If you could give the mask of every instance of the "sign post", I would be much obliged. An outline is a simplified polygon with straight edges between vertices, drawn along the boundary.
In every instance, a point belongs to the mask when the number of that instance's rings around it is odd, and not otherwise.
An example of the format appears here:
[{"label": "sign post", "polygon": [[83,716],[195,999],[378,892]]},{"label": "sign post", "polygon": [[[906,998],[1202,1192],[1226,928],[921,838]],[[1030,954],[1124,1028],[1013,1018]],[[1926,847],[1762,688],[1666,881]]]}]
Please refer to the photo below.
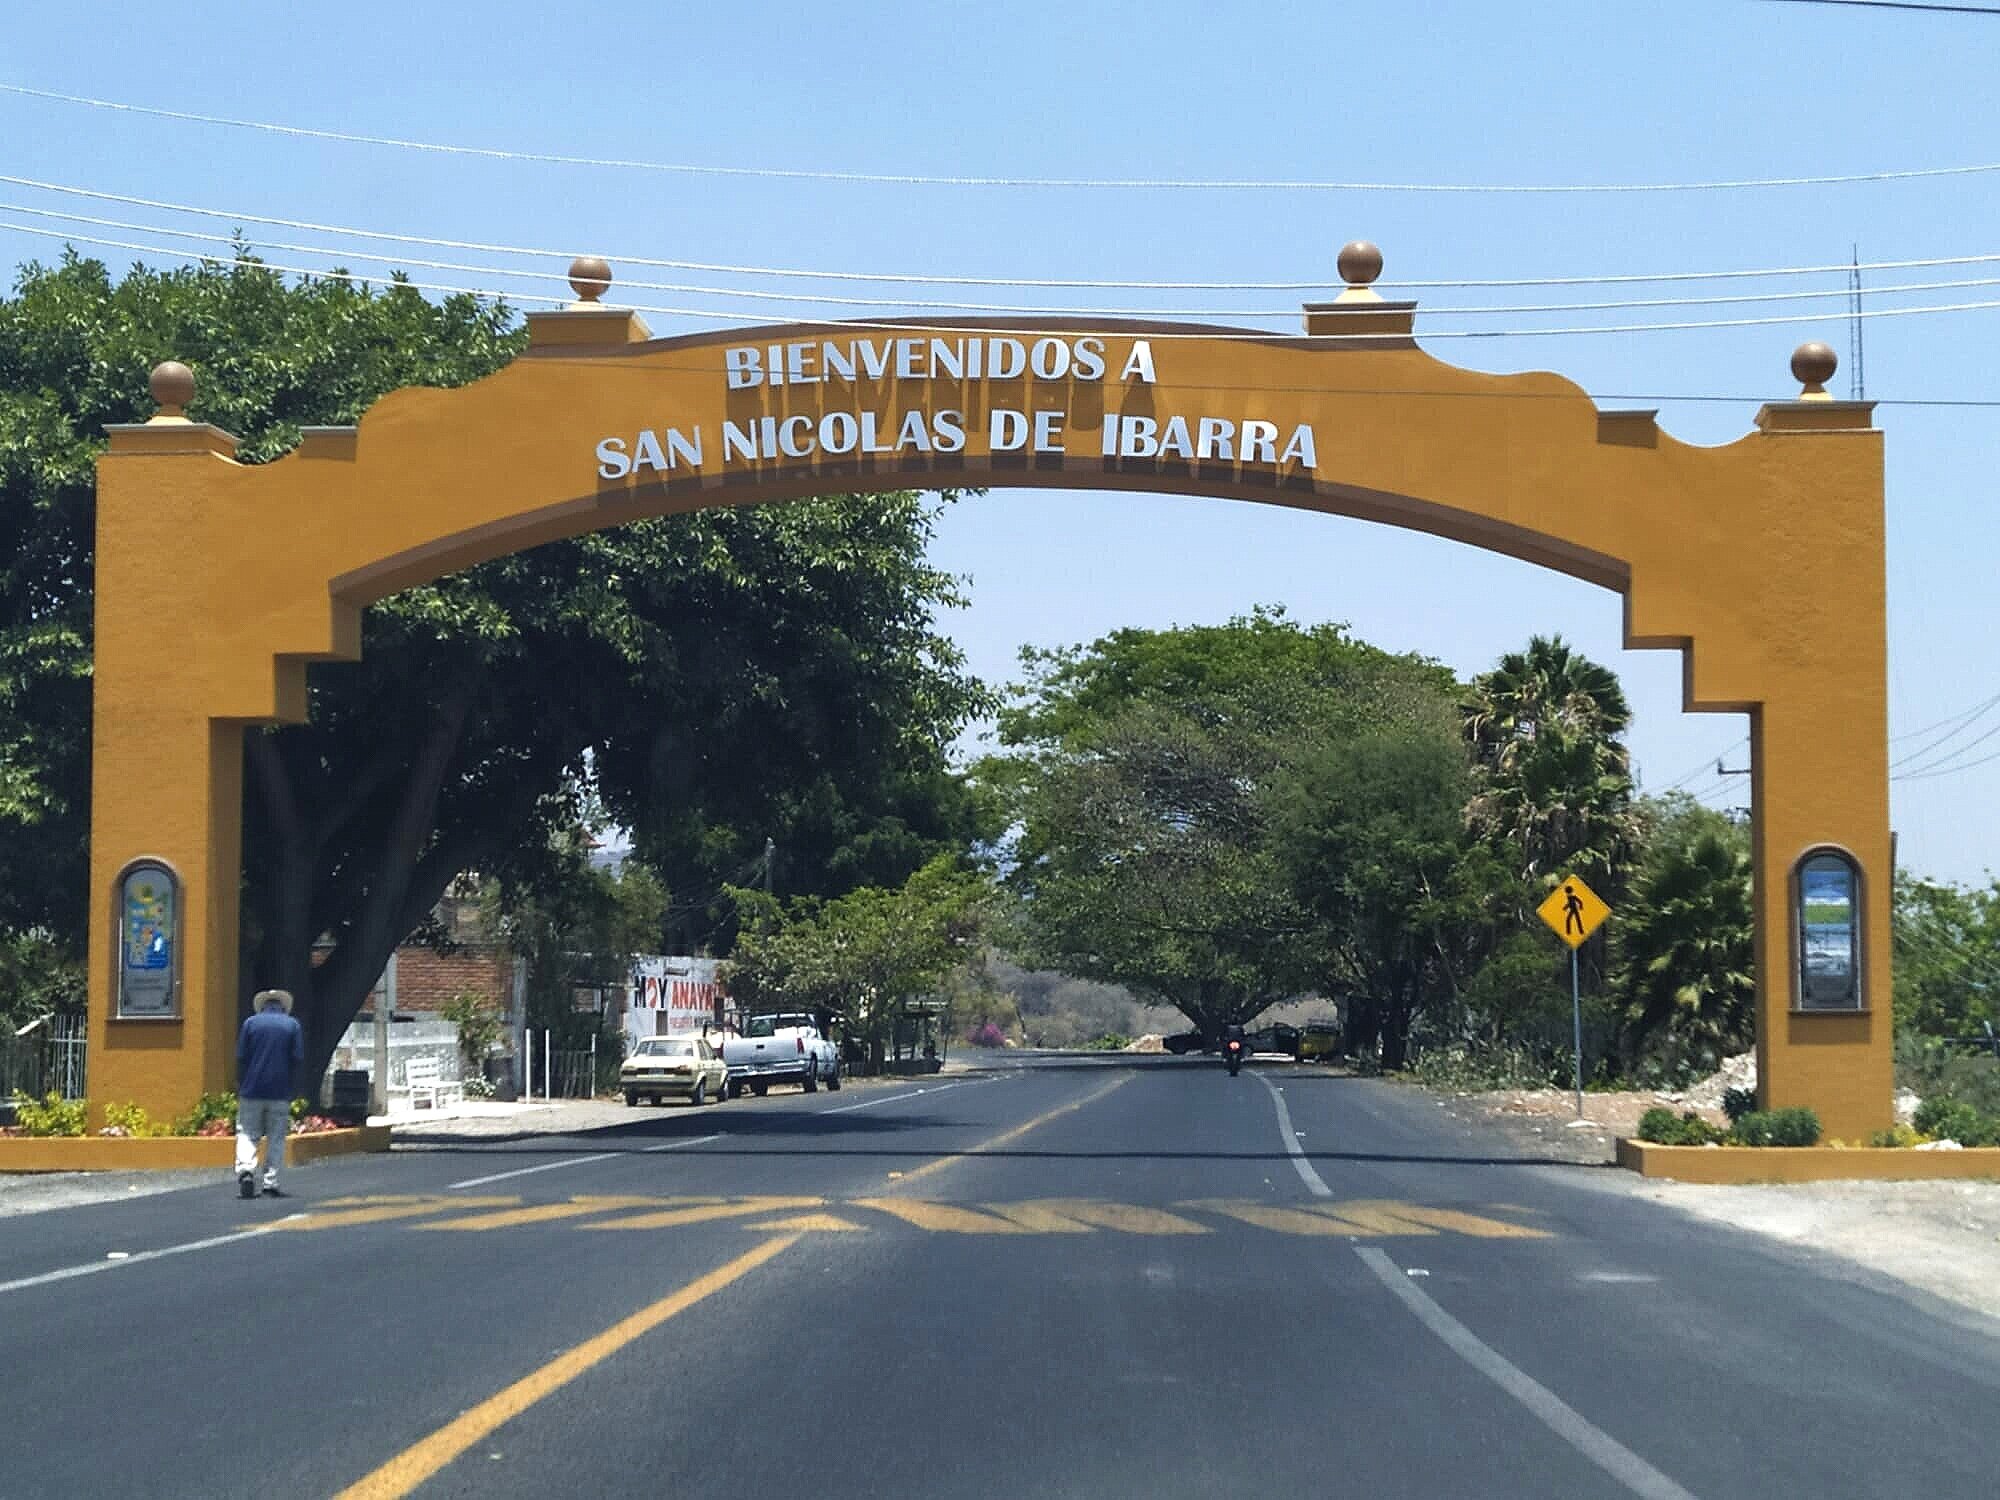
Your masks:
[{"label": "sign post", "polygon": [[1610,909],[1580,878],[1570,876],[1562,879],[1537,909],[1537,914],[1570,949],[1571,959],[1575,1070],[1576,1111],[1579,1118],[1584,1116],[1579,964],[1578,949],[1610,914]]}]

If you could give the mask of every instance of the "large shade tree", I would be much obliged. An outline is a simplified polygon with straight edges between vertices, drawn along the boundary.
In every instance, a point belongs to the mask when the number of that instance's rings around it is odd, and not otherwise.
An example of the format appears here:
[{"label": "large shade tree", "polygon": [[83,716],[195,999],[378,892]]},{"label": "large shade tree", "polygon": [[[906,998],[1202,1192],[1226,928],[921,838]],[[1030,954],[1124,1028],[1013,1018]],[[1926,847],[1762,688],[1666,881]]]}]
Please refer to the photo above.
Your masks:
[{"label": "large shade tree", "polygon": [[1004,753],[981,770],[1006,796],[1016,827],[1009,884],[1019,898],[1018,952],[1037,965],[1124,986],[1147,1000],[1176,1006],[1210,1036],[1295,993],[1335,987],[1349,976],[1325,943],[1318,919],[1289,878],[1275,835],[1274,813],[1287,764],[1371,725],[1424,722],[1451,736],[1451,677],[1434,663],[1379,651],[1330,624],[1305,629],[1268,609],[1218,626],[1120,630],[1086,647],[1026,654],[1029,677],[999,721]]},{"label": "large shade tree", "polygon": [[1277,822],[1285,877],[1319,922],[1318,934],[1347,1002],[1348,1044],[1359,1053],[1378,1052],[1385,1067],[1400,1068],[1407,1058],[1412,1026],[1424,1013],[1442,1010],[1470,981],[1495,944],[1496,917],[1512,894],[1512,882],[1468,835],[1464,813],[1471,781],[1465,752],[1454,736],[1436,725],[1383,727],[1320,747],[1290,771]]},{"label": "large shade tree", "polygon": [[[686,917],[771,838],[783,882],[804,892],[903,877],[941,848],[962,847],[977,822],[943,749],[983,698],[932,618],[959,601],[954,582],[924,561],[934,503],[905,492],[644,522],[507,557],[382,602],[366,613],[363,662],[313,670],[309,724],[247,735],[243,985],[281,984],[298,994],[315,1078],[397,942],[416,929],[462,870],[526,881],[589,802],[628,821]],[[91,260],[28,268],[0,315],[0,930],[40,928],[81,945],[87,808],[93,468],[104,424],[145,418],[147,371],[169,355],[195,365],[202,390],[190,414],[238,433],[245,462],[265,462],[292,447],[304,425],[350,423],[389,388],[469,382],[507,362],[522,341],[506,308],[464,297],[433,304],[409,286],[287,280],[244,255],[230,262],[113,277]]]}]

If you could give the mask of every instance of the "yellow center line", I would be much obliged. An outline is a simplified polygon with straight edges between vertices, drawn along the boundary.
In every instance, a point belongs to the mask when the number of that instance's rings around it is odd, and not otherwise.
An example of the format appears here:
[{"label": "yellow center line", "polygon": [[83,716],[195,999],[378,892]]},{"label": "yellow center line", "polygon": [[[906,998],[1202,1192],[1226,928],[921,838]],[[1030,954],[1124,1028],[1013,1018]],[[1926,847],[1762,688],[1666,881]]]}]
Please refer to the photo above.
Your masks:
[{"label": "yellow center line", "polygon": [[1128,1080],[1131,1074],[1121,1073],[1104,1086],[1078,1099],[1050,1110],[964,1151],[943,1156],[900,1174],[896,1179],[898,1188],[912,1181],[942,1170],[969,1157],[989,1153],[1023,1136],[1058,1117],[1081,1109],[1107,1095]]},{"label": "yellow center line", "polygon": [[494,1430],[664,1322],[750,1273],[799,1241],[799,1234],[774,1237],[587,1340],[462,1414],[338,1494],[334,1500],[401,1500]]}]

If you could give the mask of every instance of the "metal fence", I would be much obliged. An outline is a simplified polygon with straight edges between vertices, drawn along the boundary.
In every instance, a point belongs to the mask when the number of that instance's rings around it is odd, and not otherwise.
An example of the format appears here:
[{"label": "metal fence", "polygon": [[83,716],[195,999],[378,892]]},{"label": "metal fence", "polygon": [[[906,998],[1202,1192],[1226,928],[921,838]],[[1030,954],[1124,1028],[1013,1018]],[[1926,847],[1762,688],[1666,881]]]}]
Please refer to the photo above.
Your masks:
[{"label": "metal fence", "polygon": [[39,1099],[52,1092],[67,1100],[86,1097],[87,1025],[82,1014],[58,1014],[45,1017],[18,1030],[0,1026],[0,1099],[22,1094]]}]

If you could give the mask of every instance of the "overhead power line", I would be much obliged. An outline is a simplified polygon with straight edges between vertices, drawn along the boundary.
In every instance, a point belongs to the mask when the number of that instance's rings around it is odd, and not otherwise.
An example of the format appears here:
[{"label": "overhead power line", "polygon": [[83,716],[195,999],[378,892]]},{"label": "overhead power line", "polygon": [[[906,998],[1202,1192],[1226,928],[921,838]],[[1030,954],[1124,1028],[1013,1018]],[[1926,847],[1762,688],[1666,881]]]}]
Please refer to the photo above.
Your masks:
[{"label": "overhead power line", "polygon": [[1928,0],[1768,0],[1768,3],[1804,4],[1881,10],[2000,16],[2000,6],[1957,3]]},{"label": "overhead power line", "polygon": [[1891,743],[1898,743],[1925,735],[1981,713],[2000,700],[2000,694],[1985,700],[1933,722],[1891,737]]},{"label": "overhead power line", "polygon": [[[1224,281],[998,277],[758,266],[594,251],[617,265],[769,278],[946,286],[973,286],[1072,289],[1247,291],[1326,291],[1334,284],[1325,278],[1307,280]],[[524,246],[407,234],[179,203],[0,173],[0,184],[192,217],[431,248],[534,259],[568,261],[579,249]],[[1398,290],[1478,289],[1653,284],[1834,275],[1846,276],[1852,271],[1899,271],[2000,263],[2000,252],[1959,256],[1910,258],[1862,263],[1845,262],[1762,268],[1507,278],[1414,279],[1393,282]]]},{"label": "overhead power line", "polygon": [[[1924,745],[1901,756],[1890,764],[1893,770],[1927,758],[1971,727],[2000,704],[2000,694],[1996,694],[1962,713],[1930,727],[1944,730]],[[1955,749],[1946,754],[1956,754],[1959,750]],[[1931,733],[1927,730],[1918,733]]]},{"label": "overhead power line", "polygon": [[[1687,331],[1814,324],[1825,321],[1820,313],[1528,328],[1426,330],[1422,337],[1431,340],[1530,338]],[[182,248],[81,234],[11,221],[0,221],[0,229],[62,241],[162,256],[226,262],[229,258]],[[629,311],[749,326],[769,323],[768,313],[630,303],[619,305]],[[559,295],[507,291],[489,286],[441,283],[398,278],[416,290],[566,306],[570,299]],[[2000,309],[2000,299],[1977,300],[1868,309],[1862,316],[1876,318],[1963,313]],[[906,333],[959,332],[959,325],[908,319],[837,319],[841,327]],[[371,278],[336,269],[260,261],[256,262],[274,272],[359,283]],[[1281,341],[1337,341],[1344,338],[1374,340],[1380,333],[1310,334],[1287,331],[1254,331],[1256,337]],[[1162,342],[1214,338],[1212,330],[1150,330],[1148,338]],[[1076,329],[1021,326],[1009,330],[1024,334],[1073,335]],[[1135,316],[1130,310],[1094,309],[1084,316],[1115,320]],[[802,322],[831,322],[816,312],[793,318]]]},{"label": "overhead power line", "polygon": [[[862,297],[620,278],[619,288],[801,305],[880,308],[904,307],[1012,315],[1093,316],[1112,311],[1103,307],[981,302],[915,297]],[[1850,287],[1829,287],[1754,293],[1576,302],[1425,307],[1429,316],[1555,315],[1564,313],[1706,306],[1750,305],[1843,298],[1853,302]],[[566,271],[447,261],[359,250],[346,246],[260,240],[254,248],[305,254],[333,259],[551,282],[567,283]],[[238,235],[199,231],[0,201],[0,211],[26,214],[35,218],[232,246],[242,243]],[[1120,316],[1187,317],[1296,318],[1301,310],[1295,305],[1275,308],[1129,307],[1116,309]],[[1878,294],[1913,294],[2000,286],[2000,276],[1893,284],[1874,288]]]},{"label": "overhead power line", "polygon": [[1987,763],[2000,755],[2000,751],[1970,760],[1961,759],[1967,752],[2000,734],[2000,724],[1995,724],[1980,735],[1952,749],[1936,759],[1923,762],[1898,772],[1892,771],[1891,780],[1927,779],[1932,776],[1948,774]]},{"label": "overhead power line", "polygon": [[480,147],[284,124],[114,101],[13,84],[0,84],[1,93],[89,108],[288,137],[499,161],[696,176],[903,186],[1022,189],[1247,192],[1361,192],[1470,195],[1566,195],[1706,192],[1828,186],[1964,176],[2000,171],[1999,163],[1801,176],[1636,183],[1531,184],[1435,183],[1312,179],[1089,177],[942,174],[706,164]]}]

